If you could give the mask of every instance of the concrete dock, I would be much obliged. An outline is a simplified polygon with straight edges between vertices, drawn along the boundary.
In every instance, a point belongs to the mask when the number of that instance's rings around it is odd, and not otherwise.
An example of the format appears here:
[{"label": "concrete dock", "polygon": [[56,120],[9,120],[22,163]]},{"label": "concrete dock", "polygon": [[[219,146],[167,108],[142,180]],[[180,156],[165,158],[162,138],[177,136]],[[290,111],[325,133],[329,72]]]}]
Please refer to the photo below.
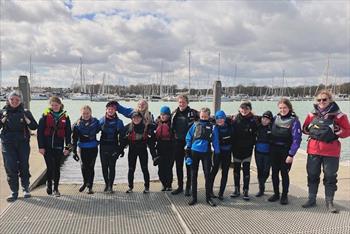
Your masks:
[{"label": "concrete dock", "polygon": [[[254,196],[258,188],[255,170],[255,163],[252,161],[252,172],[250,189],[251,201],[245,201],[241,198],[230,198],[229,195],[232,191],[232,169],[230,170],[229,179],[224,201],[215,200],[219,206],[213,208],[205,203],[203,174],[199,176],[199,203],[191,208],[187,203],[190,199],[182,194],[174,196],[167,192],[160,192],[160,182],[151,182],[151,191],[148,195],[142,193],[143,183],[137,183],[133,194],[126,194],[127,184],[115,184],[115,194],[103,194],[103,185],[99,184],[94,187],[95,194],[78,193],[79,184],[61,184],[60,189],[62,196],[58,198],[47,195],[43,186],[32,190],[33,197],[28,199],[21,198],[17,201],[9,205],[4,201],[4,197],[8,195],[8,187],[4,175],[4,169],[1,164],[1,190],[2,212],[0,216],[0,227],[1,233],[350,233],[350,166],[342,164],[339,170],[338,185],[338,190],[336,194],[336,204],[340,211],[339,215],[328,213],[325,206],[323,184],[320,185],[318,201],[316,208],[304,209],[300,206],[307,200],[306,183],[306,155],[301,150],[296,157],[290,174],[291,184],[289,198],[291,204],[284,206],[277,203],[268,202],[267,198],[272,194],[272,185],[268,181],[266,195],[260,198]],[[31,162],[32,182],[36,177],[45,168],[43,158],[36,153],[37,149],[34,144],[32,148]],[[221,177],[219,172],[216,181],[215,193]],[[176,185],[176,181],[172,184]]]}]

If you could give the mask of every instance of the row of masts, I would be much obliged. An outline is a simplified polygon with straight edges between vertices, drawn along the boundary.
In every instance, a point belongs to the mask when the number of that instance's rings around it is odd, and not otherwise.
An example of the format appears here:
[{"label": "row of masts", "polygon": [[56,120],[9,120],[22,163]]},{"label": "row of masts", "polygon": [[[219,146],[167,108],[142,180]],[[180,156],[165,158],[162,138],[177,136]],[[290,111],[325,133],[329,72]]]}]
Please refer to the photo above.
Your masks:
[{"label": "row of masts", "polygon": [[[162,59],[160,62],[160,80],[156,74],[156,84],[158,83],[159,91],[152,88],[147,93],[151,95],[159,94],[161,96],[167,95],[173,91],[168,88],[173,86],[173,84],[164,81],[164,64]],[[282,85],[279,90],[274,88],[273,85],[271,87],[271,91],[273,90],[274,93],[266,93],[266,95],[272,95],[283,96],[288,95],[288,91],[286,88],[288,85],[285,78],[285,68],[282,71]],[[79,75],[80,81],[80,85],[79,89],[81,93],[88,93],[86,81],[86,76],[84,73],[83,61],[80,56]],[[188,50],[188,92],[190,95],[191,91],[191,50]],[[323,74],[324,76],[322,82],[327,88],[329,85],[329,70],[330,66],[328,57],[326,68]],[[29,79],[33,87],[34,85],[34,77],[33,75],[34,71],[32,63],[32,56],[30,56],[29,61]],[[102,81],[99,92],[100,94],[104,94],[106,90],[104,89],[109,86],[106,83],[106,75],[107,74],[103,73]],[[221,63],[221,54],[219,51],[218,56],[217,80],[221,80]],[[233,79],[234,82],[233,87],[237,87],[237,64],[234,64],[234,68]],[[175,80],[175,76],[173,72],[171,77],[169,77],[169,70],[167,79],[171,80]],[[333,84],[330,88],[336,93],[336,84]],[[240,91],[233,88],[232,93],[234,95]],[[208,74],[208,82],[209,88],[211,83],[210,84],[209,72]],[[162,88],[165,83],[165,90]],[[272,79],[272,84],[276,84],[275,83]],[[95,73],[92,78],[95,79]],[[1,76],[0,78],[0,86],[1,84]],[[73,79],[73,87],[75,82]],[[107,80],[110,79],[108,75]],[[201,80],[201,86],[203,83]]]}]

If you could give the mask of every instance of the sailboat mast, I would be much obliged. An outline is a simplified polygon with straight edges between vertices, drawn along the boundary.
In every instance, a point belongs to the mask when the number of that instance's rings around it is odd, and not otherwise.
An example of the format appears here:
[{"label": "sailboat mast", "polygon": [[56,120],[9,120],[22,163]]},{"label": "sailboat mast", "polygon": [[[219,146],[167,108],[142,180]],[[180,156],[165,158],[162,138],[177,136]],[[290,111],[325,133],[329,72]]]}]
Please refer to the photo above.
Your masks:
[{"label": "sailboat mast", "polygon": [[235,65],[234,69],[235,67],[234,72],[234,95],[236,95],[237,80],[237,64],[235,64]]},{"label": "sailboat mast", "polygon": [[282,78],[283,76],[282,80],[282,84],[281,97],[285,96],[284,95],[285,81],[285,71],[283,68],[283,73]]},{"label": "sailboat mast", "polygon": [[220,80],[220,53],[219,51],[218,58],[218,80]]},{"label": "sailboat mast", "polygon": [[189,58],[188,56],[189,63],[188,70],[189,74],[188,72],[188,92],[190,96],[190,90],[191,88],[190,83],[191,73],[190,75],[191,71],[191,51],[189,50],[188,54]]},{"label": "sailboat mast", "polygon": [[81,93],[84,92],[83,87],[83,70],[82,59],[80,56],[80,91]]},{"label": "sailboat mast", "polygon": [[328,56],[326,71],[326,77],[325,88],[327,88],[328,84],[329,69],[329,58]]},{"label": "sailboat mast", "polygon": [[160,97],[163,97],[163,89],[162,85],[163,77],[163,60],[161,60],[161,67],[160,82],[160,90],[159,94],[160,92]]}]

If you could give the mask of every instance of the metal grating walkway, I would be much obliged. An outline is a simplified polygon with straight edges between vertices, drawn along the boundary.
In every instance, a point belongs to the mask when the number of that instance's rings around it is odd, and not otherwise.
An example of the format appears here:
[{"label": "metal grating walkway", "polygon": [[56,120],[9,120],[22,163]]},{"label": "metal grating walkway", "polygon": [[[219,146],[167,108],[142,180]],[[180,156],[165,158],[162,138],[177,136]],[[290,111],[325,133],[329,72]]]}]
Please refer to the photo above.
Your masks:
[{"label": "metal grating walkway", "polygon": [[[342,211],[338,214],[331,214],[326,211],[324,201],[319,198],[317,207],[309,209],[304,209],[300,206],[306,201],[306,192],[291,184],[290,205],[282,206],[278,203],[271,203],[266,201],[268,197],[256,198],[252,196],[250,201],[245,201],[240,198],[231,199],[227,196],[233,187],[227,187],[225,200],[221,202],[214,208],[210,207],[205,203],[204,190],[200,189],[198,194],[199,203],[192,208],[186,203],[190,200],[182,195],[173,196],[168,193],[158,192],[159,183],[151,183],[152,192],[148,194],[142,194],[142,183],[136,185],[134,194],[125,194],[127,188],[124,184],[116,186],[117,191],[113,194],[102,194],[103,185],[95,185],[96,192],[93,196],[78,192],[79,185],[61,185],[60,190],[63,195],[59,198],[46,195],[43,186],[32,193],[34,197],[30,199],[21,199],[9,206],[0,218],[0,227],[1,233],[122,233],[270,233],[350,233],[350,212],[348,208],[338,206]],[[251,195],[256,192],[257,184],[251,184]],[[271,187],[269,183],[267,194],[271,195]],[[200,183],[199,188],[204,186]]]},{"label": "metal grating walkway", "polygon": [[[61,185],[60,189],[62,196],[58,198],[45,195],[45,190],[42,188],[33,192],[34,197],[30,199],[22,199],[10,206],[4,213],[0,219],[0,227],[1,233],[99,233],[184,233],[175,213],[172,211],[170,201],[161,193],[154,193],[144,194],[141,192],[137,192],[130,194],[125,194],[126,187],[120,191],[113,194],[106,194],[98,192],[93,195],[78,192],[79,185]],[[96,191],[103,191],[103,186],[95,186]],[[138,190],[142,191],[140,187]]]},{"label": "metal grating walkway", "polygon": [[170,197],[192,233],[319,233],[350,233],[350,210],[344,207],[337,206],[342,211],[338,214],[331,214],[327,212],[324,201],[319,199],[316,207],[309,209],[304,209],[300,206],[306,202],[306,192],[295,186],[289,186],[292,192],[289,196],[289,205],[283,206],[278,203],[280,202],[273,203],[266,201],[272,193],[271,185],[267,186],[267,195],[257,199],[253,194],[255,194],[257,185],[252,185],[251,201],[245,201],[241,198],[231,198],[227,195],[233,188],[228,186],[225,199],[222,203],[217,201],[218,206],[214,208],[209,207],[205,202],[205,191],[201,189],[201,199],[195,207],[190,207],[186,204],[188,199],[184,200],[180,197],[174,196]]}]

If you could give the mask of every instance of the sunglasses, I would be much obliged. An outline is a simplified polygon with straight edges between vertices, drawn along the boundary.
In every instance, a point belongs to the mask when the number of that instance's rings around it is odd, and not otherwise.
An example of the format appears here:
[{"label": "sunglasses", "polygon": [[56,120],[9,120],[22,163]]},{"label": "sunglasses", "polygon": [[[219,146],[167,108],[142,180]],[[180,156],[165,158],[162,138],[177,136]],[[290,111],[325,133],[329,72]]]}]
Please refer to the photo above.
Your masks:
[{"label": "sunglasses", "polygon": [[321,99],[317,99],[317,102],[321,102],[321,101],[325,102],[329,99],[328,98],[325,98]]}]

